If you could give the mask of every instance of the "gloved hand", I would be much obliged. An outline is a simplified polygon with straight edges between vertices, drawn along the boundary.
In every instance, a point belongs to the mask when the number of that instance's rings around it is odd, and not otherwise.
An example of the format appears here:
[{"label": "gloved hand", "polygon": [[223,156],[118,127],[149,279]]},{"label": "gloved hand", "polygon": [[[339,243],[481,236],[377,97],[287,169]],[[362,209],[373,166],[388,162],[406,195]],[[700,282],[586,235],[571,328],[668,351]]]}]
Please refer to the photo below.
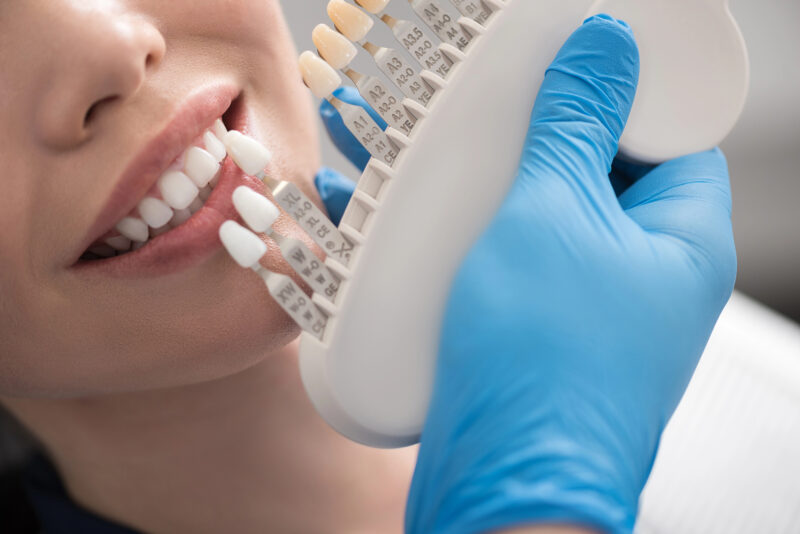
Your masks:
[{"label": "gloved hand", "polygon": [[616,533],[632,532],[640,493],[651,469],[661,432],[679,402],[719,315],[733,289],[737,266],[730,219],[731,203],[726,161],[719,150],[688,156],[651,168],[612,161],[633,101],[638,74],[638,52],[631,32],[625,24],[605,16],[590,18],[566,43],[547,73],[533,112],[526,146],[514,188],[488,230],[471,251],[454,281],[442,333],[435,386],[407,508],[406,530],[415,533],[474,533],[535,523],[573,523]]}]

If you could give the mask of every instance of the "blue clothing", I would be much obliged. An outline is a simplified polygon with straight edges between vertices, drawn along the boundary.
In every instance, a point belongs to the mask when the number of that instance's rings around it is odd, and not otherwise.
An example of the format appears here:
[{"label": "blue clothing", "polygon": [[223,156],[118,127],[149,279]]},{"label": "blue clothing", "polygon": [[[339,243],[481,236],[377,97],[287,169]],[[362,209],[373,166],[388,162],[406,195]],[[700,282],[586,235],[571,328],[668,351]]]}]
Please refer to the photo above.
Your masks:
[{"label": "blue clothing", "polygon": [[138,534],[129,528],[115,523],[96,515],[78,506],[69,496],[57,472],[50,462],[42,456],[36,456],[30,463],[25,474],[25,488],[41,526],[40,534]]}]

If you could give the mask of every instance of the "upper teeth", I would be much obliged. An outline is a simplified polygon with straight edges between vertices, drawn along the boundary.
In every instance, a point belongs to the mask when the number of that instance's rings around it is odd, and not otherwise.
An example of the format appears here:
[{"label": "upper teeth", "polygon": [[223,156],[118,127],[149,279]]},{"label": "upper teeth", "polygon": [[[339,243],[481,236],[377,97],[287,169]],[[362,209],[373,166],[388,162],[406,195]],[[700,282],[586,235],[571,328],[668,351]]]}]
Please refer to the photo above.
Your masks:
[{"label": "upper teeth", "polygon": [[105,243],[116,251],[125,252],[132,248],[138,248],[153,236],[163,234],[168,227],[178,226],[187,220],[202,207],[204,202],[209,196],[220,168],[220,162],[228,155],[220,138],[227,132],[224,125],[219,118],[211,128],[205,132],[202,138],[202,146],[190,146],[183,155],[183,171],[172,169],[164,173],[157,182],[157,188],[162,198],[148,196],[141,200],[136,209],[137,215],[132,214],[119,221],[114,227],[120,235],[105,239]]}]

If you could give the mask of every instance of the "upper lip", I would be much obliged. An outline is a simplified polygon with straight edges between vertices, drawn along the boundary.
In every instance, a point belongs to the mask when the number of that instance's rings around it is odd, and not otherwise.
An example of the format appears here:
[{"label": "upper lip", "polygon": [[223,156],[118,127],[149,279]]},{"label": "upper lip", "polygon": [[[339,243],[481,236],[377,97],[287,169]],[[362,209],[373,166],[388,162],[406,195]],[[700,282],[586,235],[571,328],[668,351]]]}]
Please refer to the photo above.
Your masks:
[{"label": "upper lip", "polygon": [[75,263],[91,244],[101,237],[132,210],[177,157],[218,118],[222,116],[237,97],[239,92],[236,87],[229,85],[218,85],[195,90],[178,105],[166,126],[136,155],[120,177],[103,209],[76,250],[72,263]]}]

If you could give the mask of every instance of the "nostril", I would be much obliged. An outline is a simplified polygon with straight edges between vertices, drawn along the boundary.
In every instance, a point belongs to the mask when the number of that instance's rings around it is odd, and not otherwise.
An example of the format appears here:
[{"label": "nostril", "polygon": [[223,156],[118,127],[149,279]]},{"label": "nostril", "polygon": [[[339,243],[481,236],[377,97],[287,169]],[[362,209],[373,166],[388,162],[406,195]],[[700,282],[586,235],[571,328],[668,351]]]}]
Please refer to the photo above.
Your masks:
[{"label": "nostril", "polygon": [[99,100],[92,104],[88,109],[84,117],[84,127],[88,126],[92,120],[96,117],[100,107],[104,106],[111,103],[119,97],[115,96],[111,96]]}]

